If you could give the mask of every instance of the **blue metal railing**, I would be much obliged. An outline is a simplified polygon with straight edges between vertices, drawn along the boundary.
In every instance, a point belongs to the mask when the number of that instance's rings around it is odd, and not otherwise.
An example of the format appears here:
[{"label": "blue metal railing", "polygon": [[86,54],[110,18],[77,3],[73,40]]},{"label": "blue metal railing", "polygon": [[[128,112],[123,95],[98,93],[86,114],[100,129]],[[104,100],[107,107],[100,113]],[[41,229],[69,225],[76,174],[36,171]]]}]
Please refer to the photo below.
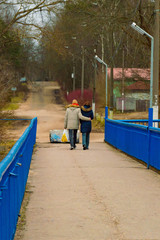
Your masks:
[{"label": "blue metal railing", "polygon": [[[127,123],[131,123],[143,125],[148,126],[148,119],[141,119],[143,120],[137,119],[139,120],[135,119],[137,120],[120,120]],[[159,120],[155,120],[151,121],[153,122],[153,127],[159,127],[160,120],[158,119]]]},{"label": "blue metal railing", "polygon": [[36,140],[37,118],[31,119],[31,121],[29,126],[4,159],[0,163],[0,240],[10,240],[14,239],[18,217],[25,190],[30,164],[31,159],[34,145]]},{"label": "blue metal railing", "polygon": [[[156,124],[159,124],[160,120],[153,120],[153,109],[148,109],[150,110],[149,114],[149,119],[147,120],[114,120],[108,119],[107,115],[106,113],[105,122],[105,141],[117,148],[130,155],[146,163],[148,167],[151,166],[159,170],[160,170],[160,129],[157,127],[152,127]],[[107,108],[106,111],[107,113]]]},{"label": "blue metal railing", "polygon": [[148,126],[148,119],[142,120],[144,119],[140,120],[122,120],[123,122],[130,123],[143,125]]}]

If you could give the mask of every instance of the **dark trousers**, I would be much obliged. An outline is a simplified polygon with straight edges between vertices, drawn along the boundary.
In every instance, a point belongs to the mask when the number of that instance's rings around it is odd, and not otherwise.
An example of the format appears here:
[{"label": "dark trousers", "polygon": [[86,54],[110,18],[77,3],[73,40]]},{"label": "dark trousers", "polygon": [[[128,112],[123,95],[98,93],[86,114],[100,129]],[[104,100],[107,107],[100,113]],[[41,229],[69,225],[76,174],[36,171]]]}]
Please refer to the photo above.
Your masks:
[{"label": "dark trousers", "polygon": [[82,133],[82,144],[85,148],[86,147],[87,150],[89,147],[89,145],[90,133]]},{"label": "dark trousers", "polygon": [[71,147],[75,148],[76,141],[77,137],[77,129],[69,129],[69,135],[70,143]]}]

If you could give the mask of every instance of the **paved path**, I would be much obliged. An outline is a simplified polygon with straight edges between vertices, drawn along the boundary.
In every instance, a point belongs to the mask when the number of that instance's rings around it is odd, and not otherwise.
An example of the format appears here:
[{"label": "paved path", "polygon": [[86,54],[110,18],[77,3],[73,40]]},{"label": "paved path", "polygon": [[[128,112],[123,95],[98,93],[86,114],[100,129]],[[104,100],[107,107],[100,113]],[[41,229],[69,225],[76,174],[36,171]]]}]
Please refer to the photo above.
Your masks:
[{"label": "paved path", "polygon": [[32,192],[26,213],[26,224],[24,232],[24,237],[19,240],[133,240],[160,240],[160,175],[150,170],[147,170],[145,166],[139,163],[108,145],[103,142],[103,134],[91,134],[91,139],[90,150],[83,151],[80,143],[76,150],[70,151],[68,144],[52,144],[48,143],[49,137],[49,129],[63,129],[64,115],[65,113],[63,105],[57,105],[53,97],[54,90],[56,87],[56,83],[37,83],[36,89],[41,89],[32,93],[26,104],[23,104],[17,112],[17,116],[38,116],[38,121],[37,148],[32,160],[29,178]]},{"label": "paved path", "polygon": [[54,144],[40,143],[33,158],[30,174],[29,181],[32,186],[33,193],[27,208],[27,222],[24,234],[24,240],[96,240],[125,239],[129,240],[134,239],[142,239],[146,240],[153,239],[160,239],[160,176],[155,172],[146,169],[146,167],[130,158],[104,143],[100,143],[92,142],[88,151],[83,151],[80,144],[75,151],[69,151],[69,145],[65,144]]}]

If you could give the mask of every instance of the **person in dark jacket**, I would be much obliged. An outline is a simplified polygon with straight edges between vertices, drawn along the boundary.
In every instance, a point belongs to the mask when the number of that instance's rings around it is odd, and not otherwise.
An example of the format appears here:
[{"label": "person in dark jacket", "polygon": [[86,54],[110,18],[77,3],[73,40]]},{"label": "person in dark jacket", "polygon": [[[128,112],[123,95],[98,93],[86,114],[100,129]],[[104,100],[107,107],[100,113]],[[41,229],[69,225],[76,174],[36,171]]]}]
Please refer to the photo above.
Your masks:
[{"label": "person in dark jacket", "polygon": [[[81,124],[82,140],[83,150],[89,149],[89,143],[91,128],[91,121],[86,121],[80,120]],[[93,115],[92,107],[90,105],[89,101],[86,101],[82,107],[81,106],[81,111],[82,115],[86,117],[90,117],[91,119],[92,120],[94,116]]]}]

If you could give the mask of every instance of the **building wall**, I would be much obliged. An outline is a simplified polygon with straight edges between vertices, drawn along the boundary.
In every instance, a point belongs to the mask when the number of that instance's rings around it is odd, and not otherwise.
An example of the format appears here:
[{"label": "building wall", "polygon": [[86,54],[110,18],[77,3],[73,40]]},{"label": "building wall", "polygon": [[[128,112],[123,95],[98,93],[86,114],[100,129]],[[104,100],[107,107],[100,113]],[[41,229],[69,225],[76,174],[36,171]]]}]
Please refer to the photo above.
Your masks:
[{"label": "building wall", "polygon": [[125,93],[125,97],[129,98],[133,98],[139,100],[149,100],[150,96],[150,94],[148,93],[140,92],[142,93],[133,92],[131,93]]},{"label": "building wall", "polygon": [[[149,105],[149,95],[147,92],[146,94],[142,93],[136,94],[138,93],[133,93],[135,94],[127,94],[129,95],[127,97],[125,93],[124,104],[124,111],[137,111],[141,112],[142,111],[146,111],[148,109]],[[116,110],[122,111],[122,102],[123,98],[116,98],[115,104]]]},{"label": "building wall", "polygon": [[[136,100],[133,98],[126,98],[125,96],[124,103],[124,111],[136,111]],[[120,98],[117,98],[116,101],[116,110],[117,110],[121,111],[122,109],[122,100],[124,99]]]}]

